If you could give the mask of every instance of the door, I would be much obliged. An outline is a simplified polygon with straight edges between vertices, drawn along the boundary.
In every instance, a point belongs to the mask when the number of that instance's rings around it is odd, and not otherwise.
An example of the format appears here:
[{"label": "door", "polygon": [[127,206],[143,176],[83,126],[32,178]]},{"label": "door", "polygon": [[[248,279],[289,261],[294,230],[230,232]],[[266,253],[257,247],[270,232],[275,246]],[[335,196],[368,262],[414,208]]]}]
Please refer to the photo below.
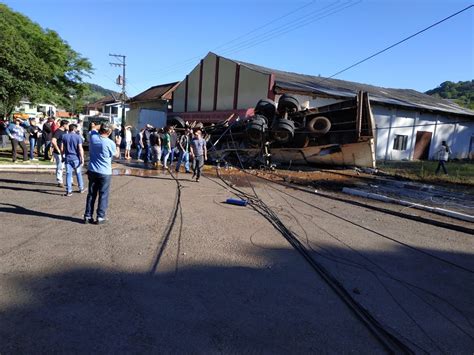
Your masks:
[{"label": "door", "polygon": [[432,132],[426,131],[417,131],[414,151],[413,158],[415,160],[427,160],[429,156],[429,152],[432,136]]}]

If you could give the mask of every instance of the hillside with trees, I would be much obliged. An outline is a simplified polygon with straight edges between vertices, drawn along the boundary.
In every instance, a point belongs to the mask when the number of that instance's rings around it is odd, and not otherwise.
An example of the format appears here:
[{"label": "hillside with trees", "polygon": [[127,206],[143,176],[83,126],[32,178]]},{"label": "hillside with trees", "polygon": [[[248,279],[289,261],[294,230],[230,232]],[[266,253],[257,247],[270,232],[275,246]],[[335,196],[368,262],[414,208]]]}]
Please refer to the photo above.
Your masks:
[{"label": "hillside with trees", "polygon": [[460,81],[456,83],[449,81],[444,82],[438,87],[434,89],[424,92],[429,95],[439,97],[445,99],[452,100],[459,105],[470,109],[474,111],[474,80],[469,81]]},{"label": "hillside with trees", "polygon": [[85,93],[83,97],[83,101],[86,103],[92,103],[99,100],[100,99],[107,96],[114,95],[119,96],[119,93],[109,89],[107,89],[99,85],[91,83],[86,83],[86,89]]}]

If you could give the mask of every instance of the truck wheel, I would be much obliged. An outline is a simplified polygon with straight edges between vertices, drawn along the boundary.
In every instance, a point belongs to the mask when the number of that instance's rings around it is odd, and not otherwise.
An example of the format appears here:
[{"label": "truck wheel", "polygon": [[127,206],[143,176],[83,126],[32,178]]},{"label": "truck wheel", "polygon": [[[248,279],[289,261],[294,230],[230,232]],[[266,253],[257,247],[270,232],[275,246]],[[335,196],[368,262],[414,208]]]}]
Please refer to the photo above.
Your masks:
[{"label": "truck wheel", "polygon": [[256,115],[262,115],[266,117],[269,121],[273,120],[274,117],[276,112],[276,106],[275,102],[269,99],[260,99],[257,104],[254,111]]},{"label": "truck wheel", "polygon": [[249,140],[253,143],[259,143],[263,141],[265,137],[265,134],[268,129],[268,125],[265,116],[260,115],[256,115],[248,124],[247,129],[247,136]]},{"label": "truck wheel", "polygon": [[329,119],[323,116],[318,116],[313,118],[308,122],[307,127],[308,131],[319,135],[323,135],[327,133],[331,128],[331,123]]},{"label": "truck wheel", "polygon": [[178,128],[184,129],[186,125],[184,120],[180,117],[179,116],[175,116],[167,119],[167,125],[171,126],[175,126]]},{"label": "truck wheel", "polygon": [[290,141],[293,139],[295,130],[294,123],[292,120],[280,118],[280,119],[276,120],[274,124],[272,126],[272,136],[274,140],[280,143],[285,143]]},{"label": "truck wheel", "polygon": [[293,96],[287,94],[283,94],[280,98],[278,104],[278,112],[282,115],[286,112],[290,114],[293,113],[298,112],[300,109],[300,105],[298,100]]}]

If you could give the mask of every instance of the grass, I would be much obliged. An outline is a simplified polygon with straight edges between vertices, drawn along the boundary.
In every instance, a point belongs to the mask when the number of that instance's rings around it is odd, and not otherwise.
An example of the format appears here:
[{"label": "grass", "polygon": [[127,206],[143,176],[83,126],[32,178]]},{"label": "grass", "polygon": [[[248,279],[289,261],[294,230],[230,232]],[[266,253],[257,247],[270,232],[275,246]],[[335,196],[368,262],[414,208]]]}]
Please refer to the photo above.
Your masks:
[{"label": "grass", "polygon": [[[33,161],[28,160],[24,163],[22,155],[17,154],[17,160],[16,165],[37,165],[35,164],[42,165],[53,165],[55,164],[50,161],[39,160]],[[13,164],[11,156],[10,157],[0,156],[0,165],[6,165]]]},{"label": "grass", "polygon": [[451,161],[445,164],[449,175],[444,175],[441,168],[440,175],[435,175],[435,172],[438,165],[438,161],[404,161],[388,162],[378,162],[377,165],[378,169],[388,174],[418,181],[437,183],[463,184],[474,186],[474,162],[466,161]]},{"label": "grass", "polygon": [[[37,165],[35,164],[44,165],[53,165],[55,164],[50,161],[46,161],[42,160],[42,158],[39,160],[33,161],[27,160],[25,163],[23,160],[23,154],[20,150],[17,153],[17,160],[16,165]],[[12,159],[11,152],[11,148],[0,148],[0,165],[6,165],[13,164]],[[29,154],[28,157],[29,159]]]}]

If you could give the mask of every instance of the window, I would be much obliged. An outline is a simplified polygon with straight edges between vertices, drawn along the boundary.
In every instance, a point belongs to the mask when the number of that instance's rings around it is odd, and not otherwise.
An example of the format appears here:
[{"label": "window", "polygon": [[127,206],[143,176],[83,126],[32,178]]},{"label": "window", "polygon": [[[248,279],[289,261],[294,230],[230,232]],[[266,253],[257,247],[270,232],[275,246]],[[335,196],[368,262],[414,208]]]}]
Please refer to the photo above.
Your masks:
[{"label": "window", "polygon": [[396,135],[394,141],[393,150],[406,150],[407,148],[408,135]]}]

